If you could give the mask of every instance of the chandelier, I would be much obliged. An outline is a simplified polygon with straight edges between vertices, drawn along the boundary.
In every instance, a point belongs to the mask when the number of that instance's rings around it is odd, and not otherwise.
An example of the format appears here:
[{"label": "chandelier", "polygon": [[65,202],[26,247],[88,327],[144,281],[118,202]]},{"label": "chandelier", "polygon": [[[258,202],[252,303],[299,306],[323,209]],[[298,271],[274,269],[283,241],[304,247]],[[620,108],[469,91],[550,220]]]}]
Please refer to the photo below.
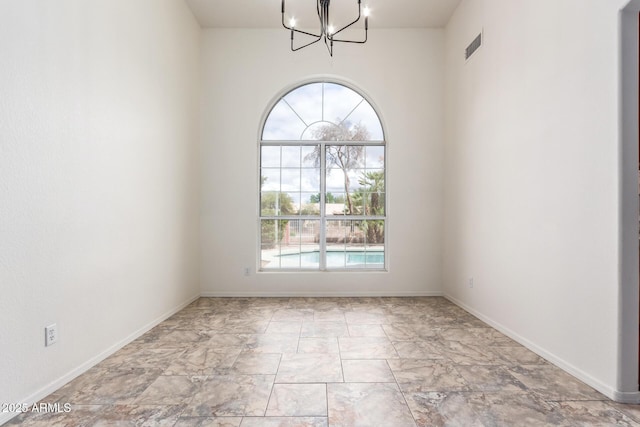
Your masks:
[{"label": "chandelier", "polygon": [[[334,42],[363,44],[367,41],[368,23],[369,10],[366,6],[363,11],[361,5],[361,0],[357,0],[358,10],[357,18],[350,23],[341,28],[336,30],[330,22],[330,0],[317,0],[317,12],[320,25],[319,34],[304,31],[296,28],[296,22],[295,18],[291,18],[288,26],[285,22],[285,0],[282,0],[281,4],[282,18],[282,25],[291,32],[291,50],[295,51],[299,50],[323,40],[329,52],[330,56],[333,56],[333,46]],[[364,40],[353,40],[341,39],[336,37],[339,33],[357,23],[361,18],[364,14]],[[294,35],[297,33],[312,37],[314,40],[296,47],[294,45]]]}]

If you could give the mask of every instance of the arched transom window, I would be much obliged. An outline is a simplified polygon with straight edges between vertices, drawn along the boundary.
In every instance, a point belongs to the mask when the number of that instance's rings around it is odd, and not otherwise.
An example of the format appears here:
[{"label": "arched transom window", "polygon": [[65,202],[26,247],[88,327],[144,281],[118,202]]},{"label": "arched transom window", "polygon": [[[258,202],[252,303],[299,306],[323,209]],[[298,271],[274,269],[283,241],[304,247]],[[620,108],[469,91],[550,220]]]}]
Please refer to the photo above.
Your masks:
[{"label": "arched transom window", "polygon": [[282,96],[269,112],[263,126],[260,143],[260,270],[340,270],[351,269],[384,270],[386,265],[385,250],[386,201],[385,140],[380,119],[370,103],[358,92],[341,84],[326,82],[313,82],[298,87]]}]

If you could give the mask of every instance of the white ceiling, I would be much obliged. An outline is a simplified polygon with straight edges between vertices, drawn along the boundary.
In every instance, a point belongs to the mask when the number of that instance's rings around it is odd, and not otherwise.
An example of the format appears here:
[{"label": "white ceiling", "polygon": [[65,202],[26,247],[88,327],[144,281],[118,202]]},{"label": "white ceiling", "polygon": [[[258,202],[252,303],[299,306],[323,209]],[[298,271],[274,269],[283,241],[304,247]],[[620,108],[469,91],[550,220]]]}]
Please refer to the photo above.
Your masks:
[{"label": "white ceiling", "polygon": [[[277,28],[281,26],[281,0],[186,0],[201,26],[207,28]],[[368,5],[370,9],[369,25],[371,29],[376,28],[433,28],[444,27],[461,0],[363,0],[363,5]],[[295,16],[299,28],[308,28],[317,26],[316,0],[286,0],[286,18]],[[333,0],[330,11],[335,20],[336,27],[346,24],[357,16],[357,0]]]}]

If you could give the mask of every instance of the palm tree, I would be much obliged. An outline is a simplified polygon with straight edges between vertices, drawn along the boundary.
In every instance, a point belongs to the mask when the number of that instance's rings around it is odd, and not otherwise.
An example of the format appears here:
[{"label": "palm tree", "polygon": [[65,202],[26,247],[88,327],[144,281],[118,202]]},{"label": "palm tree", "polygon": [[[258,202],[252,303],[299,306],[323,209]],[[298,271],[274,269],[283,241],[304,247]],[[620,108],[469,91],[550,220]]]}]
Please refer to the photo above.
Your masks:
[{"label": "palm tree", "polygon": [[[364,203],[360,204],[365,207],[363,214],[373,216],[384,215],[385,203],[384,199],[385,193],[385,180],[384,171],[370,171],[362,174],[359,183],[364,188],[357,194],[364,199]],[[384,220],[367,220],[362,223],[361,227],[365,233],[367,242],[372,243],[384,243]]]},{"label": "palm tree", "polygon": [[368,172],[363,172],[358,183],[364,187],[364,191],[370,195],[365,213],[367,215],[384,215],[384,194],[385,190],[384,171],[372,171]]}]

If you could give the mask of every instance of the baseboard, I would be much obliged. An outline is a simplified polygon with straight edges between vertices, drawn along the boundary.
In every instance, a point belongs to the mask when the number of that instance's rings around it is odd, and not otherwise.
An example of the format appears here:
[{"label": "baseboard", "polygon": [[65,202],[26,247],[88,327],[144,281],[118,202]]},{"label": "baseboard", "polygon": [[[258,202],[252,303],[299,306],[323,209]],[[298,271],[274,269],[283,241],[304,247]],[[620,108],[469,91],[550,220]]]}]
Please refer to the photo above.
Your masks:
[{"label": "baseboard", "polygon": [[612,399],[617,402],[627,404],[640,404],[640,392],[624,392],[614,391]]},{"label": "baseboard", "polygon": [[[99,363],[159,324],[184,308],[200,297],[199,294],[182,303],[176,307],[166,312],[120,341],[110,347],[106,350],[54,381],[27,397],[19,402],[30,406],[46,397]],[[20,413],[0,413],[0,425],[5,424]]]},{"label": "baseboard", "polygon": [[450,301],[512,339],[545,359],[598,391],[610,399],[617,402],[624,403],[640,403],[640,392],[620,392],[601,382],[585,372],[525,338],[501,324],[470,307],[464,303],[449,295],[445,294],[443,296]]},{"label": "baseboard", "polygon": [[319,292],[315,291],[311,292],[269,292],[265,291],[257,292],[238,292],[216,291],[203,291],[201,294],[202,297],[238,298],[267,297],[276,297],[280,298],[295,297],[313,297],[324,298],[357,297],[442,297],[443,293],[439,291],[417,291],[413,292],[373,291],[361,291],[353,292],[349,291],[341,292]]}]

